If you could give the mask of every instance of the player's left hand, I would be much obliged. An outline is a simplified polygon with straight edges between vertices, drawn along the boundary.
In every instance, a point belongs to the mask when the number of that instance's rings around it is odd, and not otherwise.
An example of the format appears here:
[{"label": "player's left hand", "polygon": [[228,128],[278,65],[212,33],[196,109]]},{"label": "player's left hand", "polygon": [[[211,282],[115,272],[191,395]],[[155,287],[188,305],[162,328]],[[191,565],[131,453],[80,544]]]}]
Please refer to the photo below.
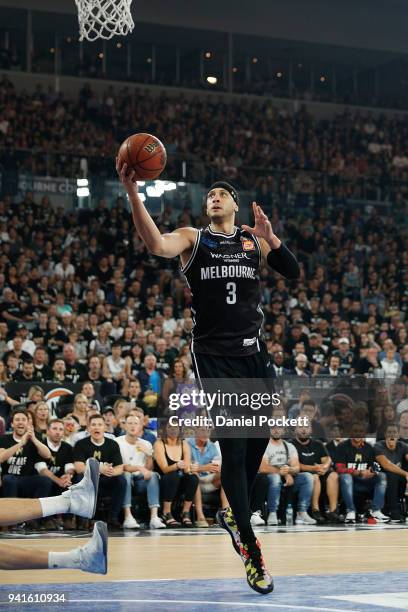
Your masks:
[{"label": "player's left hand", "polygon": [[242,225],[242,229],[258,237],[266,240],[268,244],[272,243],[277,240],[277,238],[273,231],[272,226],[267,216],[263,211],[261,207],[255,202],[252,203],[255,223],[254,228],[247,225]]}]

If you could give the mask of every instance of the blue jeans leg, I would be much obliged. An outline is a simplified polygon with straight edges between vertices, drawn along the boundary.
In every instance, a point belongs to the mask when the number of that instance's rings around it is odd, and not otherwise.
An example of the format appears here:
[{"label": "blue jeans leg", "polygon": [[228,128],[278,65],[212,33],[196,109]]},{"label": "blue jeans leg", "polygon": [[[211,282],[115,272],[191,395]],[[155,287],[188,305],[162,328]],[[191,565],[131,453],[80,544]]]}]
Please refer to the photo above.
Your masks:
[{"label": "blue jeans leg", "polygon": [[274,474],[270,473],[272,474],[267,474],[268,483],[267,502],[268,512],[277,512],[279,506],[282,483],[281,474]]},{"label": "blue jeans leg", "polygon": [[160,477],[157,472],[152,472],[151,478],[147,481],[147,497],[149,508],[160,507],[160,483],[159,485]]},{"label": "blue jeans leg", "polygon": [[124,472],[124,476],[126,481],[126,488],[124,500],[123,505],[123,507],[131,507],[131,496],[132,488],[133,474],[129,472]]},{"label": "blue jeans leg", "polygon": [[354,485],[353,480],[353,476],[350,474],[340,474],[340,485],[341,495],[345,504],[347,512],[355,511],[355,506],[353,496]]},{"label": "blue jeans leg", "polygon": [[310,505],[312,497],[313,489],[313,477],[311,473],[305,472],[301,472],[295,476],[294,481],[294,492],[298,494],[298,512],[306,512]]}]

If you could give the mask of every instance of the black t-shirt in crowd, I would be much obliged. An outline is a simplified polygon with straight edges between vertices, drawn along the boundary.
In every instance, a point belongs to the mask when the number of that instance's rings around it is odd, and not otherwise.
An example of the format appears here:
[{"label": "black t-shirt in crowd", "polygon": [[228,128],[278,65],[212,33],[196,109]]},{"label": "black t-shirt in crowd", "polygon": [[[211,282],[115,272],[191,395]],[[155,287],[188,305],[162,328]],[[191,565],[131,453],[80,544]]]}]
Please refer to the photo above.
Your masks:
[{"label": "black t-shirt in crowd", "polygon": [[398,440],[395,450],[392,450],[387,447],[385,441],[382,441],[375,444],[374,449],[375,457],[383,455],[396,466],[401,467],[405,459],[406,455],[408,455],[408,445],[402,441]]},{"label": "black t-shirt in crowd", "polygon": [[114,439],[104,438],[103,444],[97,444],[93,443],[90,437],[87,437],[78,441],[75,445],[73,451],[74,461],[86,462],[87,459],[92,457],[103,463],[110,463],[115,466],[123,464],[123,462],[119,446]]},{"label": "black t-shirt in crowd", "polygon": [[329,456],[325,448],[323,443],[317,440],[312,439],[311,438],[307,444],[300,443],[297,439],[293,439],[292,442],[298,452],[299,458],[299,463],[310,466],[321,464],[321,458]]},{"label": "black t-shirt in crowd", "polygon": [[[39,475],[34,464],[45,461],[39,454],[33,442],[30,439],[23,447],[6,461],[1,464],[3,478],[7,474],[21,476]],[[13,434],[6,434],[0,438],[0,448],[7,449],[15,445],[19,441],[14,439]]]},{"label": "black t-shirt in crowd", "polygon": [[56,476],[60,478],[64,475],[66,470],[66,466],[73,463],[73,450],[71,446],[66,441],[61,441],[59,448],[56,451],[50,444],[48,439],[46,439],[45,443],[51,451],[51,458],[47,462],[47,466],[50,471]]},{"label": "black t-shirt in crowd", "polygon": [[344,471],[357,470],[365,470],[373,467],[375,462],[374,448],[372,446],[365,442],[362,447],[357,447],[353,446],[349,438],[338,445],[336,452],[336,465],[346,470]]}]

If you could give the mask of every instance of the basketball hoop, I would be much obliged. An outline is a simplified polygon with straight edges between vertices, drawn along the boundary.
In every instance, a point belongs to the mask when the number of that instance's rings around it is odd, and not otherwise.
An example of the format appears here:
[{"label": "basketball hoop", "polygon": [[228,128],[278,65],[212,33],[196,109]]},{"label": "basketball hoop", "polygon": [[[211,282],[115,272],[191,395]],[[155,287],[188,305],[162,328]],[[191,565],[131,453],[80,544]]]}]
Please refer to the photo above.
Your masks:
[{"label": "basketball hoop", "polygon": [[134,28],[134,24],[131,13],[131,4],[132,0],[75,0],[78,10],[78,15],[80,38],[81,41],[85,39],[91,42],[99,38],[105,39],[109,39],[116,35],[120,35],[124,36],[130,33]]}]

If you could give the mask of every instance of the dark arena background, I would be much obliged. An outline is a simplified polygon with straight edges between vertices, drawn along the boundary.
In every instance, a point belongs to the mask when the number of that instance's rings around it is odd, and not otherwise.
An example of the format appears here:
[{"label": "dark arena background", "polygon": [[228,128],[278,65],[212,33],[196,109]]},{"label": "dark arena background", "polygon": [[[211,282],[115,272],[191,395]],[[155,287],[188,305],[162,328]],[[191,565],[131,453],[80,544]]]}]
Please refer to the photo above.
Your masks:
[{"label": "dark arena background", "polygon": [[[0,527],[0,568],[5,567],[7,550],[62,553],[87,544],[96,518],[107,523],[109,536],[107,575],[64,569],[0,569],[0,609],[35,610],[149,611],[259,610],[376,612],[408,609],[407,527],[408,495],[408,3],[404,0],[206,0],[133,0],[129,17],[126,0],[0,0],[0,523],[5,499],[56,497],[78,480],[93,439],[93,450],[110,438],[111,455],[95,450],[103,472],[94,520],[61,513]],[[273,385],[281,400],[269,412],[282,421],[274,428],[251,494],[251,523],[262,545],[265,563],[276,581],[274,591],[264,598],[249,588],[242,563],[217,520],[217,510],[229,506],[220,481],[222,458],[216,434],[204,426],[175,432],[166,424],[172,392],[189,392],[196,382],[191,343],[193,296],[178,259],[151,254],[134,227],[129,199],[114,166],[120,143],[140,131],[158,137],[167,151],[167,165],[158,180],[138,182],[139,196],[162,234],[181,228],[207,228],[205,197],[214,181],[228,181],[240,196],[236,224],[254,226],[253,201],[262,207],[276,234],[300,262],[300,278],[288,280],[262,262],[259,270],[263,333]],[[51,458],[27,459],[24,445],[13,455],[6,449],[31,434],[53,452]],[[80,41],[77,4],[94,7],[96,22]],[[123,35],[110,35],[106,20],[122,22]],[[177,462],[179,482],[170,486],[167,469]],[[227,283],[227,303],[234,304],[236,283]],[[243,258],[254,247],[253,241],[243,239]],[[291,422],[301,416],[310,420],[306,427]],[[215,304],[209,314],[216,321],[219,312]],[[194,482],[194,499],[186,499]]]}]

